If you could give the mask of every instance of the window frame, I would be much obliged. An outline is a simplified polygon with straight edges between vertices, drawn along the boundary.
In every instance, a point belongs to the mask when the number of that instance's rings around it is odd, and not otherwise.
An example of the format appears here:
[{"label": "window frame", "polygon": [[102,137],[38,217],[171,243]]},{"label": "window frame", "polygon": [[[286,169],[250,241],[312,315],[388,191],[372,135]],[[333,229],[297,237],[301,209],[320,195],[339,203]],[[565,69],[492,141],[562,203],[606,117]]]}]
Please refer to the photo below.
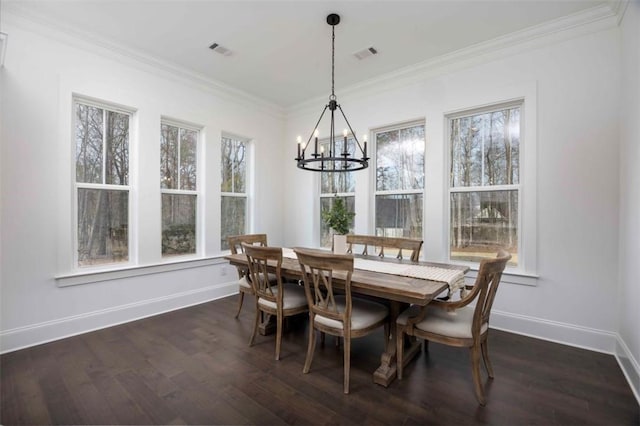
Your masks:
[{"label": "window frame", "polygon": [[[239,142],[245,143],[245,191],[241,193],[239,192],[226,192],[222,191],[222,180],[220,180],[220,199],[219,203],[220,213],[220,231],[219,240],[222,244],[223,227],[222,229],[222,201],[223,197],[245,198],[245,214],[244,233],[249,233],[251,229],[252,218],[251,217],[251,204],[252,200],[251,195],[252,190],[251,179],[251,171],[253,166],[252,159],[252,140],[251,138],[228,132],[222,132],[220,136],[220,150],[222,146],[222,139],[230,139]],[[218,164],[220,168],[219,173],[219,177],[222,172],[222,155]],[[221,252],[228,252],[230,249],[223,249],[221,244],[220,249]]]},{"label": "window frame", "polygon": [[[196,197],[195,208],[195,240],[196,248],[194,253],[188,253],[172,255],[166,255],[162,253],[162,246],[160,249],[160,255],[163,262],[182,259],[186,257],[197,257],[204,253],[203,243],[204,239],[202,230],[204,229],[203,217],[201,205],[203,205],[202,194],[203,179],[202,178],[202,132],[203,126],[184,121],[161,116],[160,123],[160,134],[162,139],[162,125],[167,125],[179,128],[178,129],[178,189],[173,189],[163,188],[161,181],[159,181],[160,191],[160,229],[161,235],[163,226],[162,219],[162,197],[164,194],[173,195],[188,195]],[[194,131],[197,133],[196,140],[196,157],[195,161],[196,169],[196,190],[187,190],[179,189],[181,176],[180,169],[180,147],[181,141],[180,136],[182,130]]]},{"label": "window frame", "polygon": [[[376,221],[377,197],[391,195],[421,195],[422,199],[421,203],[422,207],[422,230],[419,238],[424,240],[425,226],[425,204],[427,188],[427,172],[426,168],[427,162],[427,132],[426,121],[423,117],[415,120],[404,121],[389,125],[373,128],[370,130],[371,150],[371,161],[372,165],[371,178],[372,197],[370,205],[371,210],[370,215],[371,230],[372,235],[377,235],[376,230]],[[377,190],[377,155],[378,149],[377,134],[382,133],[409,128],[423,125],[424,141],[423,152],[423,180],[421,189]]]},{"label": "window frame", "polygon": [[[485,105],[462,109],[444,114],[444,120],[445,154],[446,158],[444,171],[445,175],[444,183],[445,187],[444,195],[445,241],[444,253],[446,261],[453,264],[459,264],[468,266],[474,270],[478,269],[480,262],[451,259],[451,195],[455,193],[477,193],[482,192],[517,191],[518,202],[517,206],[518,210],[517,215],[518,261],[517,266],[508,264],[505,270],[517,274],[535,276],[526,273],[525,246],[525,227],[523,206],[525,205],[524,180],[528,179],[525,167],[524,154],[526,150],[527,138],[526,132],[527,110],[525,106],[526,100],[524,96],[513,99],[493,102]],[[519,125],[520,125],[518,161],[518,184],[512,184],[463,186],[456,187],[452,186],[450,173],[453,159],[451,149],[451,121],[460,118],[481,114],[501,111],[516,107],[520,109]]]},{"label": "window frame", "polygon": [[[134,120],[135,109],[122,106],[111,102],[95,99],[73,93],[71,105],[71,135],[72,205],[72,270],[86,272],[125,268],[136,264],[137,255],[132,236],[136,233],[134,218],[134,190],[135,174],[133,157],[134,145],[133,135],[135,135]],[[102,180],[105,181],[106,170],[105,166],[106,158],[104,148],[106,144],[105,119],[107,111],[123,114],[129,116],[128,131],[128,176],[127,185],[121,185],[101,183],[77,182],[76,161],[77,150],[76,131],[78,120],[76,110],[77,104],[103,109],[103,131]],[[127,261],[113,262],[88,265],[79,265],[79,258],[78,223],[79,217],[78,194],[80,189],[115,191],[127,191]]]}]

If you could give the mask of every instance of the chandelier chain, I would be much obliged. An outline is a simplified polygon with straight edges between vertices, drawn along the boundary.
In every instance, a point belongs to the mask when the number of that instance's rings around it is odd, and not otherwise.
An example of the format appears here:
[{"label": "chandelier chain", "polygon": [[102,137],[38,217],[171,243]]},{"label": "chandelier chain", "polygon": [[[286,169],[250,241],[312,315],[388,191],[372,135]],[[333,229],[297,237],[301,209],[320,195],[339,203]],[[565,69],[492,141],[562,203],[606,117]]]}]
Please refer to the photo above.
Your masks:
[{"label": "chandelier chain", "polygon": [[331,90],[332,88],[332,94],[330,98],[335,99],[335,92],[334,88],[335,82],[334,84],[335,78],[334,76],[335,72],[335,25],[332,25],[332,85]]}]

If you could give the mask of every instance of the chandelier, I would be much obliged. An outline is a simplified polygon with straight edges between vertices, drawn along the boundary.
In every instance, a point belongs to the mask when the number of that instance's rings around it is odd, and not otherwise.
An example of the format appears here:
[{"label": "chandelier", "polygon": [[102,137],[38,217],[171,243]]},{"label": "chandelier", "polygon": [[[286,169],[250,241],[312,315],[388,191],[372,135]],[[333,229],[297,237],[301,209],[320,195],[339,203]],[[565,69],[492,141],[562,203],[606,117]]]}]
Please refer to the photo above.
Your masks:
[{"label": "chandelier", "polygon": [[[328,104],[326,104],[307,142],[303,146],[301,136],[297,137],[297,167],[301,169],[320,172],[346,172],[366,169],[368,165],[366,134],[363,138],[363,146],[358,140],[341,107],[337,102],[335,94],[335,27],[340,21],[340,16],[336,14],[328,14],[326,21],[332,28],[332,66],[331,93]],[[318,137],[319,133],[318,128],[327,109],[330,109],[330,121],[328,151],[326,153],[322,143],[319,151]],[[336,142],[335,125],[334,115],[336,110],[340,111],[348,128],[343,130],[343,141],[341,150]],[[354,149],[359,151],[358,158],[349,149],[348,138],[349,132],[352,136]],[[315,137],[313,151],[307,154],[313,138]]]}]

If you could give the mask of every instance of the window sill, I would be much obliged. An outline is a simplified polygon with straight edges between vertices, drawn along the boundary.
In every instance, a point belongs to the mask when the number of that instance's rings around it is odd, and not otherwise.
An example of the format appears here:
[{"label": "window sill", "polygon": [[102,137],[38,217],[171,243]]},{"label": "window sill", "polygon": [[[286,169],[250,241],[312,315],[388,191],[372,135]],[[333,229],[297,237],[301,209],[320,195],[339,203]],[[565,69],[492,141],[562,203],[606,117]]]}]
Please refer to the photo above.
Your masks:
[{"label": "window sill", "polygon": [[[539,277],[537,274],[525,273],[527,272],[506,269],[502,275],[501,282],[506,283],[530,286],[537,286]],[[469,271],[465,276],[474,280],[477,276],[478,270],[477,264],[476,266],[471,266]]]},{"label": "window sill", "polygon": [[55,280],[58,287],[65,287],[106,281],[173,271],[202,267],[227,263],[227,261],[223,258],[224,254],[218,256],[202,258],[195,258],[167,261],[155,264],[118,267],[102,270],[83,271],[69,274],[65,274],[56,276]]}]

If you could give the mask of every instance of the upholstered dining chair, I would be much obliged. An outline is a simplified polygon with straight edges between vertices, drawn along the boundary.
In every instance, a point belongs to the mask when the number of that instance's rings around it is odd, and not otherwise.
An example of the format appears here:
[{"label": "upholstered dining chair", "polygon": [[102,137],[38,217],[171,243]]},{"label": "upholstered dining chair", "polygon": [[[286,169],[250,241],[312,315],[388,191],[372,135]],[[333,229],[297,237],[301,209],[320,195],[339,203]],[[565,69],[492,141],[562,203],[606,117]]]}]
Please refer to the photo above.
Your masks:
[{"label": "upholstered dining chair", "polygon": [[[227,239],[231,253],[232,254],[244,253],[242,243],[263,246],[267,246],[267,234],[246,234],[244,235],[229,236]],[[237,267],[238,275],[238,287],[239,293],[237,314],[236,312],[235,318],[239,317],[242,307],[245,294],[254,295],[253,287],[252,286],[248,279],[248,269],[241,267]],[[275,280],[275,276],[271,277]]]},{"label": "upholstered dining chair", "polygon": [[[301,268],[309,310],[309,335],[308,348],[303,373],[309,373],[315,349],[316,337],[316,330],[325,333],[343,338],[344,364],[344,393],[349,394],[350,358],[351,339],[367,335],[380,326],[384,326],[385,336],[388,336],[388,307],[372,301],[352,297],[351,286],[351,279],[354,267],[354,259],[352,255],[344,254],[334,254],[317,250],[296,248],[295,251]],[[337,296],[334,286],[334,279],[338,279],[343,285],[338,286],[344,293]]]},{"label": "upholstered dining chair", "polygon": [[[276,317],[276,342],[275,359],[280,360],[280,353],[284,318],[306,312],[308,308],[307,301],[303,287],[293,283],[284,283],[281,276],[282,254],[282,247],[267,247],[255,246],[244,243],[242,245],[248,261],[250,281],[253,287],[256,298],[256,313],[254,327],[249,346],[253,345],[260,324],[261,312],[272,315]],[[272,274],[268,272],[269,265],[276,268],[275,276],[276,280],[272,280]]]},{"label": "upholstered dining chair", "polygon": [[[489,319],[493,302],[500,282],[501,276],[511,255],[504,250],[500,250],[495,259],[485,259],[481,261],[475,284],[471,286],[466,286],[468,292],[462,299],[455,301],[445,301],[434,300],[424,307],[412,306],[401,314],[396,321],[397,353],[397,377],[402,380],[403,372],[403,352],[405,335],[425,339],[425,346],[431,341],[447,345],[470,348],[472,373],[476,398],[483,407],[486,403],[480,373],[480,356],[482,358],[489,377],[494,378],[493,369],[488,354],[487,342],[489,329]],[[475,301],[475,308],[468,305]]]}]

